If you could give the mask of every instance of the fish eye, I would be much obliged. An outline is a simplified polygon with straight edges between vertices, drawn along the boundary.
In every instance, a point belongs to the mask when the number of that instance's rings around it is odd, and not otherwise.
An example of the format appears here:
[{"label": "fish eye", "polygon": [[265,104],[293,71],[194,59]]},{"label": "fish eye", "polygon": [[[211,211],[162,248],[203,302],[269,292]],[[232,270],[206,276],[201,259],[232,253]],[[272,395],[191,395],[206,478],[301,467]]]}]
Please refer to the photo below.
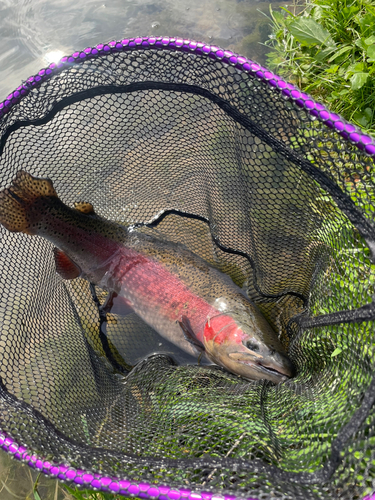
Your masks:
[{"label": "fish eye", "polygon": [[245,344],[246,347],[250,350],[255,352],[259,351],[259,345],[252,341],[247,341]]}]

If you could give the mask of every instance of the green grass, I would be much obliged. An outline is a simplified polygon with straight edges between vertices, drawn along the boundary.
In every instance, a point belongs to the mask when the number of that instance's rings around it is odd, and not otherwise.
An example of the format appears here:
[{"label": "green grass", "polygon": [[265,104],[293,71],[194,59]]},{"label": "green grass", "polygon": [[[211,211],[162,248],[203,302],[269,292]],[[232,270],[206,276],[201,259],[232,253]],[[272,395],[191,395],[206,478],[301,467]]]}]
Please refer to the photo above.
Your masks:
[{"label": "green grass", "polygon": [[[123,500],[124,498],[123,496],[110,494],[109,493],[97,492],[89,490],[85,490],[76,488],[72,488],[65,485],[63,486],[74,499],[81,500]],[[136,498],[135,500],[141,500]],[[40,499],[35,499],[38,500]]]},{"label": "green grass", "polygon": [[289,10],[283,7],[278,11],[273,11],[270,6],[270,19],[273,31],[266,44],[273,49],[267,56],[267,64],[270,69],[294,83],[317,100],[325,103],[331,111],[337,112],[345,118],[361,127],[369,133],[375,135],[375,118],[374,114],[375,96],[375,2],[370,0],[311,0],[303,7],[296,4]]},{"label": "green grass", "polygon": [[[375,2],[371,0],[311,0],[302,5],[296,2],[290,7],[274,11],[270,5],[270,20],[272,31],[266,44],[273,49],[267,55],[268,67],[296,85],[335,112],[364,129],[370,134],[375,135]],[[335,263],[327,269],[318,290],[314,290],[313,295],[320,294],[324,299],[324,304],[317,300],[311,311],[315,314],[326,314],[335,310],[358,307],[370,301],[375,291],[375,266],[371,263],[367,246],[356,230],[344,219],[336,218],[335,209],[329,197],[323,194],[317,204],[326,216],[324,226],[316,238],[323,238],[335,254]],[[331,173],[350,197],[370,218],[374,218],[375,202],[375,175],[367,166],[366,171],[358,173],[355,161],[346,154],[338,154]],[[338,340],[332,356],[338,356],[348,346]],[[347,298],[348,304],[343,303],[343,299]],[[328,213],[335,214],[332,219]]]}]

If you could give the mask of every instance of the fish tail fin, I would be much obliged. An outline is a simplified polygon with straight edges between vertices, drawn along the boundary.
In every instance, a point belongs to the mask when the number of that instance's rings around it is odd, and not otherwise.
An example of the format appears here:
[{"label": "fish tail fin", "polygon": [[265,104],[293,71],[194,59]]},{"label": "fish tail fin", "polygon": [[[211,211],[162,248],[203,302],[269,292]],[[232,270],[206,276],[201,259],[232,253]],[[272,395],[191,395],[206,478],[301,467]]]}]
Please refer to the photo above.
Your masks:
[{"label": "fish tail fin", "polygon": [[30,227],[30,219],[32,208],[36,201],[42,198],[49,197],[57,197],[56,191],[53,187],[51,180],[38,178],[32,176],[26,172],[21,170],[17,174],[10,187],[0,191],[0,223],[8,230],[14,232],[23,232],[28,234],[32,234]]}]

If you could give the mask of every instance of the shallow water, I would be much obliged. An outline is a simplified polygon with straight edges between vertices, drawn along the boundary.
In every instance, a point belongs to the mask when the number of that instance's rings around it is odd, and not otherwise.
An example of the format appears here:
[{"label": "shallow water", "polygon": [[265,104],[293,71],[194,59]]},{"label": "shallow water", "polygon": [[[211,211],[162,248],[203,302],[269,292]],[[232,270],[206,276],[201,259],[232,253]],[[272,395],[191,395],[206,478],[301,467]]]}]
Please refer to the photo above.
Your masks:
[{"label": "shallow water", "polygon": [[[0,102],[23,81],[50,63],[83,48],[114,39],[147,35],[164,35],[185,37],[218,45],[232,50],[264,64],[268,49],[259,43],[266,40],[269,34],[268,19],[260,12],[269,13],[269,2],[225,0],[134,0],[85,0],[81,2],[74,0],[0,0]],[[9,459],[5,454],[0,453],[0,497],[5,500],[13,498],[33,498],[32,482],[37,476],[29,468]],[[60,488],[56,489],[54,480],[45,481],[40,490],[42,500],[72,498]],[[272,2],[276,7],[283,3]]]},{"label": "shallow water", "polygon": [[269,13],[269,2],[225,0],[137,0],[87,0],[80,2],[73,0],[0,0],[0,102],[24,80],[51,62],[80,49],[115,39],[138,36],[159,35],[180,36],[215,44],[235,51],[264,64],[267,49],[259,43],[265,41],[269,32],[268,21],[260,11]]}]

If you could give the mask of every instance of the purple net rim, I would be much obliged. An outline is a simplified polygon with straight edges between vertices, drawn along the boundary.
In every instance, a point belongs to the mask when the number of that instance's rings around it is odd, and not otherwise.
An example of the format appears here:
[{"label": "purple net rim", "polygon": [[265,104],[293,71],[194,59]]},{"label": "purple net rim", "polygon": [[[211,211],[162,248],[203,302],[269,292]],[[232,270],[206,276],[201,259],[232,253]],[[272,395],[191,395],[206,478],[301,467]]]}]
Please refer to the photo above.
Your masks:
[{"label": "purple net rim", "polygon": [[52,63],[46,68],[42,69],[35,75],[30,77],[4,100],[0,105],[0,119],[32,89],[39,86],[52,76],[70,66],[81,63],[87,59],[117,52],[137,50],[153,49],[189,52],[216,60],[233,66],[240,70],[255,76],[280,92],[283,96],[292,100],[298,106],[305,109],[310,115],[316,118],[330,128],[336,130],[344,139],[353,143],[356,147],[370,156],[375,156],[375,141],[371,136],[367,135],[358,127],[348,122],[337,114],[331,112],[323,105],[313,99],[308,95],[257,63],[233,52],[216,46],[181,38],[165,37],[138,37],[114,41],[104,44],[99,44],[95,47],[88,47],[81,51],[74,52],[71,56],[62,57],[58,63]]},{"label": "purple net rim", "polygon": [[[7,452],[17,460],[22,461],[35,470],[53,478],[72,483],[79,486],[89,489],[127,496],[135,496],[142,499],[175,500],[235,500],[238,498],[234,495],[222,495],[211,492],[199,491],[193,491],[187,488],[178,489],[165,485],[156,485],[148,483],[121,479],[79,469],[63,464],[59,464],[43,459],[32,452],[28,451],[27,447],[20,445],[6,433],[0,433],[0,448]],[[250,496],[247,500],[259,500]]]},{"label": "purple net rim", "polygon": [[[176,489],[166,485],[157,485],[144,482],[139,482],[107,476],[97,473],[74,468],[65,464],[57,464],[51,461],[46,460],[28,450],[26,446],[20,445],[6,433],[0,432],[0,448],[12,456],[17,460],[24,462],[30,467],[51,477],[90,489],[126,496],[135,496],[142,499],[149,500],[234,500],[238,498],[234,495],[226,495],[216,494],[213,492],[192,490],[187,488]],[[375,500],[375,494],[364,496],[363,500]],[[260,500],[253,497],[249,497],[245,500]]]}]

